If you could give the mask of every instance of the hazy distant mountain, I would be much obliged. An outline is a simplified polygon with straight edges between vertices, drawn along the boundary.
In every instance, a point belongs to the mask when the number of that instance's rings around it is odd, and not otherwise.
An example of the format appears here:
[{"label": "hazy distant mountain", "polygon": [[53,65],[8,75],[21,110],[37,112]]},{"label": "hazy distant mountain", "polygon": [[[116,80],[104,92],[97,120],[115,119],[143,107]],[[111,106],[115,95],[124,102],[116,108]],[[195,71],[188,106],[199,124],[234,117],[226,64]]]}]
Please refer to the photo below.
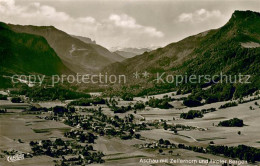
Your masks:
[{"label": "hazy distant mountain", "polygon": [[[154,49],[155,49],[155,47],[153,48],[117,48],[115,47],[110,49],[111,51],[120,55],[126,58],[131,58],[137,55],[143,54],[145,52],[149,52],[153,50]],[[156,48],[158,48],[157,46]]]},{"label": "hazy distant mountain", "polygon": [[142,72],[143,71],[147,71],[152,74],[158,72],[162,73],[163,72],[178,74],[194,74],[198,75],[209,74],[213,75],[221,72],[235,75],[241,73],[254,75],[251,81],[254,83],[247,85],[254,89],[256,87],[260,88],[260,71],[259,73],[260,63],[260,13],[249,11],[235,11],[227,24],[218,29],[208,31],[192,36],[186,38],[178,42],[169,44],[166,47],[142,54],[126,60],[121,63],[115,63],[105,68],[104,71],[108,71],[111,73],[123,73],[131,76],[136,71]]},{"label": "hazy distant mountain", "polygon": [[48,75],[61,74],[67,74],[72,73],[62,62],[53,49],[49,45],[44,37],[35,35],[23,33],[17,33],[11,30],[9,26],[3,23],[0,23],[0,83],[0,87],[7,82],[2,76],[6,75],[21,74],[32,74],[32,73]]},{"label": "hazy distant mountain", "polygon": [[[81,40],[70,35],[60,30],[59,30],[52,26],[33,26],[29,25],[29,26],[14,25],[8,24],[12,29],[17,32],[22,32],[26,33],[39,35],[44,37],[62,60],[65,65],[73,71],[77,73],[85,73],[96,72],[105,66],[115,62],[119,62],[125,59],[124,58],[108,51],[108,50],[101,46],[91,43],[84,42],[81,36]],[[86,40],[86,38],[83,39]]]},{"label": "hazy distant mountain", "polygon": [[78,36],[74,35],[71,35],[71,36],[80,40],[88,44],[95,44],[97,43],[93,40],[87,37]]},{"label": "hazy distant mountain", "polygon": [[125,58],[131,58],[136,56],[137,55],[141,55],[139,54],[134,53],[130,52],[120,51],[117,51],[113,52]]}]

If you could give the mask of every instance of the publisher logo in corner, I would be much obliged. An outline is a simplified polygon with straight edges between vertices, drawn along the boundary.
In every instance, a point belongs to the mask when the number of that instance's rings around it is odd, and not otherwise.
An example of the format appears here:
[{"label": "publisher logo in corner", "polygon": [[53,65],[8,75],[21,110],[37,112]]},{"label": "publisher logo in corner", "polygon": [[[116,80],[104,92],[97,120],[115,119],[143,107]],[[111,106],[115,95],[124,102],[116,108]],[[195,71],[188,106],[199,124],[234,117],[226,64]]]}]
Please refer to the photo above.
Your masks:
[{"label": "publisher logo in corner", "polygon": [[7,161],[9,162],[13,162],[21,160],[24,160],[24,154],[17,154],[13,156],[7,156]]}]

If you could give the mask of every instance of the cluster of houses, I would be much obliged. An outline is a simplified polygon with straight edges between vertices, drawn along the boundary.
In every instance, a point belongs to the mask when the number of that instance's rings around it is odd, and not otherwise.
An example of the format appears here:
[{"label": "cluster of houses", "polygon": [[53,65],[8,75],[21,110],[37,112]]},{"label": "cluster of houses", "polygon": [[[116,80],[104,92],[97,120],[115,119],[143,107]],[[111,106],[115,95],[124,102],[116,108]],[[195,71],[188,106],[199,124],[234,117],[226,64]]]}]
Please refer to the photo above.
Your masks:
[{"label": "cluster of houses", "polygon": [[31,141],[30,144],[34,156],[41,155],[47,155],[47,156],[59,158],[60,157],[62,158],[61,163],[66,163],[70,165],[78,165],[94,163],[101,163],[103,162],[102,157],[104,156],[103,153],[99,152],[93,151],[93,146],[88,144],[84,145],[79,144],[76,142],[68,141],[64,141],[61,139],[56,139],[55,141],[47,140],[42,140],[38,142]]},{"label": "cluster of houses", "polygon": [[146,148],[151,149],[157,149],[161,148],[166,149],[171,149],[176,148],[176,145],[174,144],[169,143],[171,144],[166,144],[162,143],[164,144],[157,142],[150,142],[152,143],[139,144],[138,147],[140,149]]}]

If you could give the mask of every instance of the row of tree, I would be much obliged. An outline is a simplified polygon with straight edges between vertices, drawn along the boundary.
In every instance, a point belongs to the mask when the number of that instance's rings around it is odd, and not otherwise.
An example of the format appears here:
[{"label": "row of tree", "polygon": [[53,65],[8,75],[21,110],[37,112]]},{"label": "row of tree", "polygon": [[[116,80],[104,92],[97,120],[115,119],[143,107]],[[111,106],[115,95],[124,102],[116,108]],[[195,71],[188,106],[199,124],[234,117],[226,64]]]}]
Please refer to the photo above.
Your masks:
[{"label": "row of tree", "polygon": [[188,111],[188,113],[181,113],[180,118],[187,119],[202,118],[203,116],[202,112],[197,110],[192,110]]},{"label": "row of tree", "polygon": [[155,97],[151,98],[150,99],[150,100],[145,103],[147,105],[154,108],[167,109],[173,108],[174,107],[170,104],[168,103],[172,100],[171,99],[166,97],[162,99],[154,98]]},{"label": "row of tree", "polygon": [[183,144],[179,144],[178,147],[178,148],[190,150],[201,153],[209,153],[215,155],[223,155],[227,157],[233,158],[237,158],[241,160],[245,160],[249,162],[254,163],[257,161],[260,161],[260,149],[244,145],[239,145],[236,147],[230,147],[221,145],[215,146],[217,145],[210,145],[206,148],[193,146],[187,146]]},{"label": "row of tree", "polygon": [[7,96],[5,95],[0,94],[0,100],[7,100]]}]

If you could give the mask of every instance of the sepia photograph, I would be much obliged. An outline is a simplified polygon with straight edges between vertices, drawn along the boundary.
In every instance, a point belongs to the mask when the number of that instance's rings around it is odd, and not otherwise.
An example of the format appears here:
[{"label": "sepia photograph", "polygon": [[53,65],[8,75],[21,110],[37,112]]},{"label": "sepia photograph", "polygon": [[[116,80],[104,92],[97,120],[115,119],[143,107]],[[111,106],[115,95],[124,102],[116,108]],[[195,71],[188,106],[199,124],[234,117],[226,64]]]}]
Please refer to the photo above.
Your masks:
[{"label": "sepia photograph", "polygon": [[260,166],[260,0],[254,0],[0,0],[0,166],[172,166]]}]

